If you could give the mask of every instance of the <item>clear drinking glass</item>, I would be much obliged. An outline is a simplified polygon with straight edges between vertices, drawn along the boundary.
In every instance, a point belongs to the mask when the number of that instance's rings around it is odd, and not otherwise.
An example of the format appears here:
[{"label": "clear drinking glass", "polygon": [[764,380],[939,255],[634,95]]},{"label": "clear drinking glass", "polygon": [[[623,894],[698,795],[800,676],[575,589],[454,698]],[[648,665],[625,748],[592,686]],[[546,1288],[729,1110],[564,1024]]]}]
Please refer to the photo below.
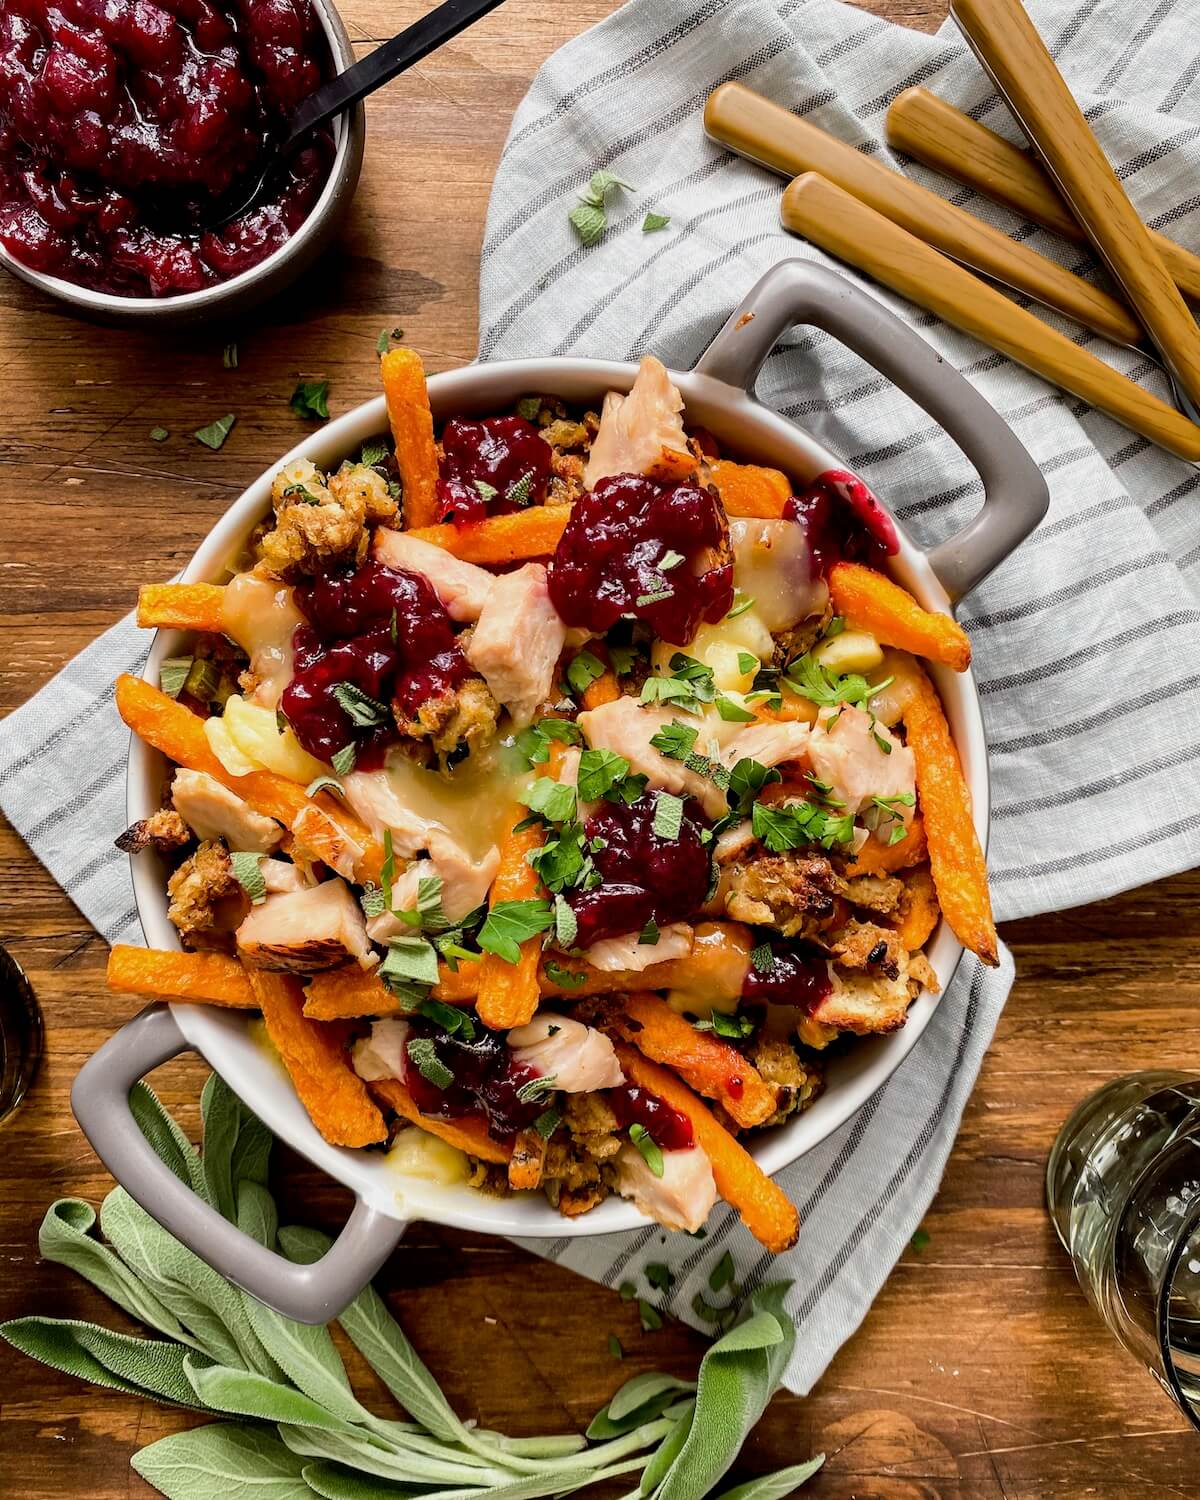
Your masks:
[{"label": "clear drinking glass", "polygon": [[43,1040],[42,1018],[32,987],[20,966],[4,948],[0,945],[0,1124],[14,1111],[32,1083],[42,1056]]},{"label": "clear drinking glass", "polygon": [[1200,1078],[1184,1072],[1151,1071],[1130,1075],[1107,1084],[1080,1104],[1065,1123],[1053,1147],[1047,1169],[1047,1196],[1051,1216],[1085,1293],[1116,1338],[1146,1365],[1196,1427],[1200,1430]]}]

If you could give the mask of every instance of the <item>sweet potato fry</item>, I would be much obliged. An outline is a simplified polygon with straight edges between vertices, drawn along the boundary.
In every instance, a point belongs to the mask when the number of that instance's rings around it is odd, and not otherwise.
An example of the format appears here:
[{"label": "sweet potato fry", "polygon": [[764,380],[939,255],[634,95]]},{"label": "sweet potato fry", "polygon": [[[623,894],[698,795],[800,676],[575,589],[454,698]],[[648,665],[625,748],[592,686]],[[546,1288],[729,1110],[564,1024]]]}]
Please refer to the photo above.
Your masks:
[{"label": "sweet potato fry", "polygon": [[434,442],[433,423],[422,360],[415,351],[403,347],[386,351],[381,358],[381,375],[403,488],[403,517],[406,529],[428,526],[435,522],[437,514],[436,488],[438,477],[438,461]]},{"label": "sweet potato fry", "polygon": [[143,585],[139,588],[137,623],[142,628],[174,628],[224,634],[224,586],[206,583],[170,583],[158,585]]},{"label": "sweet potato fry", "polygon": [[343,1046],[342,1028],[319,1025],[305,1017],[303,989],[295,977],[247,967],[246,974],[262,1012],[268,1035],[279,1053],[304,1106],[324,1139],[334,1145],[360,1147],[387,1139],[387,1128],[382,1115],[371,1099],[364,1083],[353,1070]]},{"label": "sweet potato fry", "polygon": [[896,925],[898,934],[907,951],[913,953],[923,948],[937,924],[941,912],[929,865],[922,865],[913,869],[907,876],[905,882],[905,894],[901,903],[899,920]]},{"label": "sweet potato fry", "polygon": [[970,794],[940,700],[930,678],[918,667],[903,715],[909,745],[914,754],[916,786],[925,827],[931,871],[941,909],[957,938],[986,964],[998,965],[998,948],[984,858],[972,819]]},{"label": "sweet potato fry", "polygon": [[616,1051],[627,1078],[664,1100],[689,1118],[697,1142],[709,1157],[718,1192],[738,1212],[745,1226],[770,1252],[779,1253],[793,1246],[799,1234],[798,1212],[779,1187],[762,1170],[738,1142],[713,1116],[693,1091],[672,1072],[647,1059],[633,1047],[617,1043]]},{"label": "sweet potato fry", "polygon": [[240,776],[228,772],[211,749],[199,716],[143,680],[124,673],[117,681],[115,699],[121,718],[138,736],[180,766],[210,774],[260,812],[285,824],[311,854],[341,869],[350,861],[356,879],[378,881],[384,853],[364,825],[325,792],[310,800],[298,784],[267,770]]},{"label": "sweet potato fry", "polygon": [[462,525],[444,524],[423,526],[414,530],[414,534],[428,543],[444,548],[463,560],[482,565],[497,565],[549,556],[555,551],[570,516],[570,506],[536,506],[512,513],[490,516],[480,521]]},{"label": "sweet potato fry", "polygon": [[117,992],[201,1002],[242,1009],[258,1009],[258,1003],[242,965],[235,959],[216,952],[179,952],[155,950],[129,945],[116,945],[109,951],[106,979],[109,987]]},{"label": "sweet potato fry", "polygon": [[791,481],[778,469],[724,460],[719,460],[709,464],[709,479],[717,490],[727,514],[731,517],[754,518],[782,518],[786,504],[793,492]]},{"label": "sweet potato fry", "polygon": [[[715,990],[730,997],[739,995],[749,966],[752,943],[748,928],[733,922],[705,922],[696,925],[693,951],[687,957],[654,965],[641,972],[597,970],[578,960],[562,960],[559,967],[569,978],[563,983],[550,980],[542,969],[538,979],[540,997],[571,999],[631,991],[692,988],[710,994]],[[350,966],[314,976],[309,986],[305,1013],[313,1020],[329,1020],[398,1015],[404,1013],[398,1001],[375,974]],[[439,979],[432,996],[449,1004],[471,1005],[479,990],[482,964],[478,961],[459,960],[457,973],[444,964],[439,966]]]},{"label": "sweet potato fry", "polygon": [[611,667],[611,663],[605,648],[598,643],[589,648],[596,657],[605,663],[605,672],[589,684],[582,696],[582,707],[588,711],[614,701],[622,695],[618,677]]},{"label": "sweet potato fry", "polygon": [[924,610],[908,592],[876,570],[857,563],[838,561],[830,571],[829,586],[835,609],[851,625],[868,631],[880,642],[944,664],[959,672],[967,670],[971,660],[971,644],[966,634],[951,616]]},{"label": "sweet potato fry", "polygon": [[855,855],[847,855],[847,874],[851,876],[864,875],[887,875],[914,866],[927,858],[928,853],[924,821],[919,810],[911,819],[906,837],[895,844],[887,845],[874,838],[869,839]]},{"label": "sweet potato fry", "polygon": [[502,1164],[509,1160],[511,1150],[492,1138],[481,1119],[465,1118],[458,1121],[443,1120],[422,1115],[402,1081],[395,1079],[387,1079],[371,1083],[371,1092],[385,1104],[411,1123],[470,1155],[482,1160]]},{"label": "sweet potato fry", "polygon": [[548,1141],[533,1127],[520,1132],[515,1138],[508,1168],[508,1186],[515,1191],[536,1190],[541,1184]]},{"label": "sweet potato fry", "polygon": [[727,1042],[708,1032],[700,1032],[656,995],[644,991],[627,995],[613,1024],[623,1039],[652,1061],[673,1069],[698,1093],[719,1102],[739,1125],[747,1128],[763,1124],[777,1110],[777,1095],[752,1064]]}]

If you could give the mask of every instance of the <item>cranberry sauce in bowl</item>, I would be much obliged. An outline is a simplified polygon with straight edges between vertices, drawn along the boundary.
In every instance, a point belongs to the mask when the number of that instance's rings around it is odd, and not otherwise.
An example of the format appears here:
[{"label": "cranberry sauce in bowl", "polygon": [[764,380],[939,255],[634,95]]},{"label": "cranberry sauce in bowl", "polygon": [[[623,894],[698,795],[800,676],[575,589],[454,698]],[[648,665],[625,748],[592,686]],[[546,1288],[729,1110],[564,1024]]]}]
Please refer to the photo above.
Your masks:
[{"label": "cranberry sauce in bowl", "polygon": [[214,287],[260,264],[294,237],[321,196],[336,154],[331,132],[320,133],[262,188],[259,198],[233,221],[222,223],[222,203],[233,203],[296,105],[332,68],[329,39],[312,0],[51,0],[6,0],[0,8],[0,244],[23,267],[114,297],[167,299]]}]

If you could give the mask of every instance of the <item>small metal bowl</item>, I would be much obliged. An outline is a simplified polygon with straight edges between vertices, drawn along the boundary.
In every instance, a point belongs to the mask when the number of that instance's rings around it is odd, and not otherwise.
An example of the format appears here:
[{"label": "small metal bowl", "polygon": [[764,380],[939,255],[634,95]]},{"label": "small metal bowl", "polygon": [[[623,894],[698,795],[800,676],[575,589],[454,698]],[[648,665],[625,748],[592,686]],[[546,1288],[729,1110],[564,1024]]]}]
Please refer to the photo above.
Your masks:
[{"label": "small metal bowl", "polygon": [[[318,200],[296,233],[278,250],[247,271],[208,288],[167,297],[127,297],[96,291],[25,266],[0,243],[0,266],[85,317],[108,324],[174,326],[238,315],[278,292],[308,268],[335,237],[358,184],[365,144],[365,114],[361,102],[334,121],[334,156],[330,173]],[[350,38],[331,0],[312,0],[314,10],[326,36],[335,68],[341,73],[355,61]]]}]

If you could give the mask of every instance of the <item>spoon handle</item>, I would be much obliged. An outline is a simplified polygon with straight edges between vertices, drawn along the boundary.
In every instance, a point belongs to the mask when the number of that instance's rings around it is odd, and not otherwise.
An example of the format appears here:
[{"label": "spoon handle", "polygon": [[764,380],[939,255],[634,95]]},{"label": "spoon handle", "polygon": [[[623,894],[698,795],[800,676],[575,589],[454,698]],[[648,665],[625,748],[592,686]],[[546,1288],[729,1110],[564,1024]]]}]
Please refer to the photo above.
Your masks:
[{"label": "spoon handle", "polygon": [[441,4],[389,41],[321,86],[300,104],[292,117],[285,151],[307,132],[324,123],[412,66],[498,6],[503,0],[444,0]]}]

